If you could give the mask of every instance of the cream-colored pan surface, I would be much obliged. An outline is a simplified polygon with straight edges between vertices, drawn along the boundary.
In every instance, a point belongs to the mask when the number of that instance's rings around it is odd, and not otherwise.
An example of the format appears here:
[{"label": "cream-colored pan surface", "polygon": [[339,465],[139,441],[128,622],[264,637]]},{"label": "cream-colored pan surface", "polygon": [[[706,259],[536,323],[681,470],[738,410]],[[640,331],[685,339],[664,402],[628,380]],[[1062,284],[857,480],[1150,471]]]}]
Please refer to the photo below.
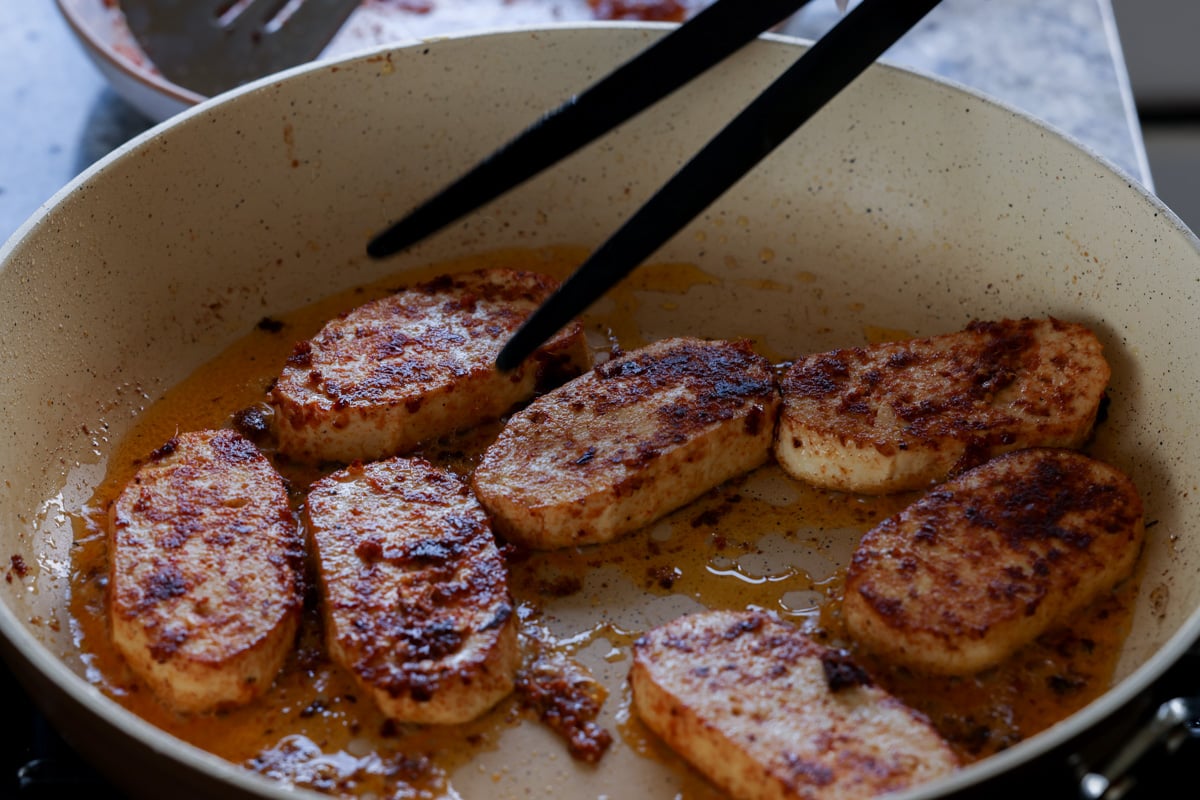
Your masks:
[{"label": "cream-colored pan surface", "polygon": [[[529,124],[661,35],[664,28],[592,25],[449,39],[301,69],[190,110],[131,143],[56,196],[0,252],[0,409],[0,552],[8,579],[0,584],[4,652],[71,738],[137,791],[161,791],[163,779],[212,795],[283,793],[283,789],[158,732],[103,695],[90,681],[66,610],[73,532],[70,517],[103,476],[108,453],[147,405],[266,316],[430,262],[505,247],[598,244],[737,110],[802,51],[797,43],[766,39],[568,161],[399,257],[375,263],[363,254],[367,238]],[[1194,396],[1200,388],[1195,316],[1200,270],[1197,241],[1166,208],[1097,158],[1022,115],[955,87],[894,68],[873,68],[654,258],[694,264],[707,277],[680,294],[638,288],[636,317],[642,335],[752,336],[783,357],[865,342],[870,327],[924,334],[956,330],[975,318],[1050,315],[1089,324],[1100,335],[1113,368],[1110,410],[1092,450],[1130,474],[1143,494],[1151,527],[1135,621],[1109,694],[1055,728],[911,796],[925,797],[982,780],[1076,734],[1162,673],[1200,629],[1200,436]],[[618,742],[599,769],[575,765],[549,733],[527,724],[454,779],[463,797],[672,797],[675,774]],[[686,598],[653,598],[615,578],[547,610],[555,626],[589,628],[602,613],[623,631],[644,628],[693,607]],[[813,574],[830,572],[850,551],[844,541],[821,552],[780,552]],[[619,697],[628,662],[600,653],[594,665]]]}]

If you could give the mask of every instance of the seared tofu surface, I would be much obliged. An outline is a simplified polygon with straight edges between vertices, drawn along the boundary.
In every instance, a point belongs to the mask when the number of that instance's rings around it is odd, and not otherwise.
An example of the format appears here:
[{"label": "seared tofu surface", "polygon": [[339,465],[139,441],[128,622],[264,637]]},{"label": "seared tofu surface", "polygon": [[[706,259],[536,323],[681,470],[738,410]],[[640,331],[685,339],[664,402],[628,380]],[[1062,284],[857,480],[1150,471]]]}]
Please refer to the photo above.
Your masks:
[{"label": "seared tofu surface", "polygon": [[1072,450],[1031,449],[1003,455],[937,487],[903,512],[884,521],[864,536],[848,568],[842,612],[847,631],[861,644],[891,662],[931,674],[968,675],[999,663],[1046,631],[1060,624],[1131,574],[1144,542],[1143,506],[1133,481],[1113,467]]},{"label": "seared tofu surface", "polygon": [[201,712],[245,704],[267,690],[293,646],[302,607],[303,544],[283,480],[251,442],[229,429],[181,433],[152,454],[117,498],[110,510],[109,550],[110,566],[109,600],[113,642],[130,667],[166,705],[179,712]]},{"label": "seared tofu surface", "polygon": [[540,274],[506,269],[492,269],[444,276],[361,306],[328,323],[313,339],[298,344],[269,394],[279,449],[292,458],[313,463],[379,459],[411,451],[420,443],[497,418],[520,403],[590,367],[590,353],[580,325],[572,322],[511,373],[499,373],[493,364],[502,346],[533,310],[559,286],[556,280]]},{"label": "seared tofu surface", "polygon": [[908,788],[953,772],[958,759],[925,718],[877,686],[844,652],[823,647],[775,616],[762,612],[709,611],[682,617],[646,633],[635,644],[630,679],[634,708],[639,718],[673,750],[735,800],[857,800]]},{"label": "seared tofu surface", "polygon": [[1052,319],[1025,319],[975,323],[958,333],[810,355],[793,363],[782,379],[783,404],[775,449],[777,460],[792,477],[829,489],[870,494],[919,490],[1002,452],[1036,446],[1078,448],[1088,440],[1111,374],[1098,338],[1084,326]]},{"label": "seared tofu surface", "polygon": [[356,463],[313,484],[305,508],[319,582],[327,646],[331,657],[353,675],[387,716],[398,721],[422,723],[463,723],[487,711],[512,690],[519,657],[516,616],[507,581],[507,568],[496,545],[487,517],[462,479],[421,459],[396,458],[368,464]]},{"label": "seared tofu surface", "polygon": [[481,502],[493,516],[498,533],[514,543],[540,550],[605,542],[646,525],[727,480],[756,468],[768,460],[779,401],[772,366],[745,342],[709,341],[686,337],[666,339],[616,357],[536,400],[513,416],[473,472],[472,485]]}]

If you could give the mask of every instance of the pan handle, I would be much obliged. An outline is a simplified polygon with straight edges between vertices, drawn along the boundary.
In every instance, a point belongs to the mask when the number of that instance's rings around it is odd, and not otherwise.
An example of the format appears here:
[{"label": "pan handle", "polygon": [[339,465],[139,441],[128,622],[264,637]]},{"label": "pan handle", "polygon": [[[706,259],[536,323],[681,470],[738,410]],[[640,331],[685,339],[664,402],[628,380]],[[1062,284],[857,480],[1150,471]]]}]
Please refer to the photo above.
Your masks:
[{"label": "pan handle", "polygon": [[1135,783],[1134,770],[1141,760],[1156,746],[1162,745],[1167,753],[1174,753],[1188,738],[1200,738],[1200,697],[1176,697],[1161,704],[1152,719],[1141,727],[1101,769],[1093,771],[1086,768],[1080,782],[1080,797],[1084,800],[1119,800],[1127,794]]}]

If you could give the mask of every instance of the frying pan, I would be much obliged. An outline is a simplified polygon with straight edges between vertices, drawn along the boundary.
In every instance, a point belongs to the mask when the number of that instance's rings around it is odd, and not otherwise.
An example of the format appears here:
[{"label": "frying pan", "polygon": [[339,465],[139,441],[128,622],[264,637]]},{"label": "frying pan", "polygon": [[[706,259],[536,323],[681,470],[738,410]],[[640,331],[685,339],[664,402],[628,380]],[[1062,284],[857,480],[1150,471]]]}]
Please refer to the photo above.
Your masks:
[{"label": "frying pan", "polygon": [[[369,236],[554,106],[663,34],[663,26],[585,25],[450,38],[298,69],[191,109],[129,143],[66,187],[0,249],[0,403],[8,419],[0,438],[1,633],[4,656],[68,740],[133,795],[289,797],[297,793],[183,743],[130,713],[98,688],[67,611],[75,514],[104,475],[110,452],[152,401],[268,316],[443,259],[505,248],[557,245],[594,246],[739,108],[799,54],[802,44],[766,37],[698,83],[482,211],[390,261],[370,261],[363,253]],[[1090,451],[1130,473],[1144,496],[1150,528],[1133,622],[1106,694],[1052,728],[942,780],[903,794],[907,798],[989,793],[1053,758],[1056,774],[1089,768],[1067,760],[1092,733],[1125,738],[1111,722],[1147,706],[1146,695],[1186,655],[1199,630],[1200,421],[1191,399],[1200,385],[1193,316],[1200,279],[1199,243],[1169,210],[1096,156],[1012,109],[942,81],[877,65],[653,259],[693,265],[703,277],[684,288],[630,283],[626,306],[644,341],[667,335],[748,336],[782,358],[865,342],[869,328],[929,334],[959,329],[971,319],[1047,315],[1088,323],[1103,340],[1113,371],[1109,411]],[[519,725],[454,779],[462,796],[674,796],[679,774],[619,742],[597,769],[576,765],[538,725]],[[594,588],[545,610],[555,626],[586,628],[599,616],[626,630],[643,629],[692,607],[687,597],[653,596],[607,572]],[[779,554],[815,576],[845,562],[854,538],[826,531],[827,550]],[[619,706],[628,659],[599,657],[596,671]],[[606,310],[587,321],[593,335]]]}]

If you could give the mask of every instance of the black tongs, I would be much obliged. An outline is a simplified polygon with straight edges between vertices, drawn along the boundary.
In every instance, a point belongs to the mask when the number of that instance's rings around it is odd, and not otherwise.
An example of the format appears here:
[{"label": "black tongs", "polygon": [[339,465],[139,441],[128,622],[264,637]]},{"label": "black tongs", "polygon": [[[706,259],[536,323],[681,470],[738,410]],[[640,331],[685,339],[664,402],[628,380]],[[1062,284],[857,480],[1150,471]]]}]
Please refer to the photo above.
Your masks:
[{"label": "black tongs", "polygon": [[[580,267],[524,323],[501,350],[496,363],[502,371],[513,368],[710,205],[868,67],[937,4],[939,0],[862,0],[698,153]],[[718,0],[580,95],[561,106],[371,241],[367,252],[376,258],[393,254],[430,235],[551,166],[701,74],[805,5],[809,0]]]}]

